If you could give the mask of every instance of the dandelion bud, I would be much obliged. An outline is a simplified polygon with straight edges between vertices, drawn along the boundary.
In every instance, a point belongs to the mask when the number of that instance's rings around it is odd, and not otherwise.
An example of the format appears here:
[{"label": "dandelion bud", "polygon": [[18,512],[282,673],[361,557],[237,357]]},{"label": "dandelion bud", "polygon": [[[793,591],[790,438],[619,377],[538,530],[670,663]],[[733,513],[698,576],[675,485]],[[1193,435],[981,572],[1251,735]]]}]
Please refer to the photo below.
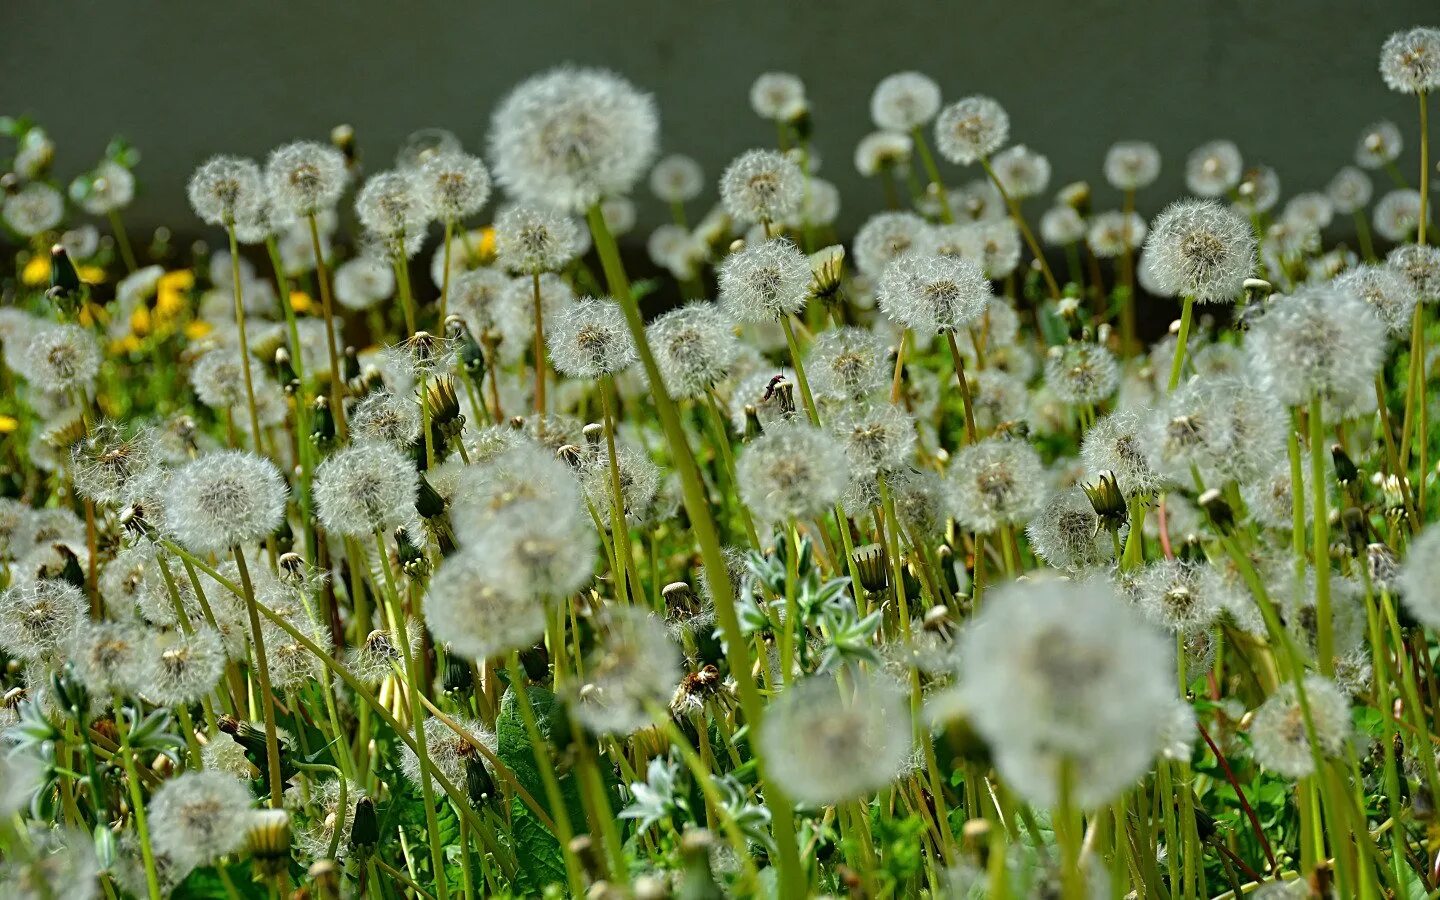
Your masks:
[{"label": "dandelion bud", "polygon": [[336,436],[336,427],[328,397],[321,396],[315,398],[311,404],[311,423],[310,438],[318,447],[327,447],[333,442]]},{"label": "dandelion bud", "polygon": [[1234,512],[1218,488],[1210,488],[1201,494],[1198,499],[1199,505],[1206,513],[1210,520],[1221,533],[1228,533],[1234,525]]},{"label": "dandelion bud", "polygon": [[258,872],[265,878],[274,878],[285,872],[289,865],[292,834],[290,815],[285,809],[263,809],[252,812],[252,820],[246,830],[246,844]]},{"label": "dandelion bud", "polygon": [[1347,486],[1358,479],[1358,471],[1355,464],[1340,444],[1332,444],[1330,449],[1337,481],[1342,485]]},{"label": "dandelion bud", "polygon": [[50,287],[46,295],[52,299],[73,303],[82,289],[82,284],[77,271],[65,247],[58,243],[51,246]]},{"label": "dandelion bud", "polygon": [[773,395],[777,403],[781,416],[787,418],[794,416],[796,412],[793,382],[783,379],[773,383]]},{"label": "dandelion bud", "polygon": [[665,586],[662,590],[662,596],[667,611],[673,614],[686,614],[691,613],[697,609],[697,598],[691,586],[684,582],[673,582]]},{"label": "dandelion bud", "polygon": [[356,802],[348,842],[349,848],[358,858],[365,860],[373,851],[379,842],[379,821],[373,799],[368,796],[363,796]]},{"label": "dandelion bud", "polygon": [[887,555],[884,547],[879,544],[868,544],[855,549],[851,555],[860,579],[861,588],[871,593],[877,593],[887,590],[889,583],[889,568]]}]

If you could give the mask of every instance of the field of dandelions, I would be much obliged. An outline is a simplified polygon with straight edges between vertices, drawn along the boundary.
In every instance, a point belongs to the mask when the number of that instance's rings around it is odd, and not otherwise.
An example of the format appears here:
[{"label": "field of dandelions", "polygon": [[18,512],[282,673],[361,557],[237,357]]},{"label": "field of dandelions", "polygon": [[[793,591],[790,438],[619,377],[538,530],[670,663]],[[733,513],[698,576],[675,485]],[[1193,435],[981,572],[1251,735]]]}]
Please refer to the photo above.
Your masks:
[{"label": "field of dandelions", "polygon": [[[140,151],[117,139],[94,170],[64,181],[41,123],[8,118],[2,220],[13,255],[0,306],[0,897],[9,898],[893,897],[1022,898],[1434,898],[1440,888],[1440,669],[1439,378],[1440,249],[1431,246],[1427,95],[1440,90],[1440,29],[1415,28],[1383,43],[1376,85],[1418,98],[1418,147],[1391,121],[1367,125],[1325,190],[1283,196],[1277,171],[1219,139],[1171,161],[1138,139],[1114,143],[1092,180],[1055,188],[1046,156],[1013,140],[1003,102],[979,94],[949,101],[926,75],[903,71],[877,84],[853,165],[876,182],[859,232],[836,234],[840,198],[812,149],[825,124],[796,75],[765,73],[750,88],[756,144],[715,178],[684,155],[660,156],[661,120],[650,95],[608,71],[558,67],[515,86],[492,115],[483,161],[441,128],[415,133],[394,159],[347,128],[275,149],[263,163],[221,154],[198,166],[188,192],[206,239],[185,248],[164,228],[142,241],[125,230]],[[636,223],[631,193],[648,189],[674,212],[632,259],[616,241]],[[1188,197],[1147,196],[1162,166],[1183,167]]]}]

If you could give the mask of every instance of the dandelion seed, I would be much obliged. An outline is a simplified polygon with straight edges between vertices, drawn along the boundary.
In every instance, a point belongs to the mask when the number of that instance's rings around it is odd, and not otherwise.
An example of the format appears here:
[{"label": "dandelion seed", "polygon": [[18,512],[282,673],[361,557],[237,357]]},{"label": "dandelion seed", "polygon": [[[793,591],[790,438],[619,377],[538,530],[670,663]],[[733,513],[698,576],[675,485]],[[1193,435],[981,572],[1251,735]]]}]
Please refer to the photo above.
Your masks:
[{"label": "dandelion seed", "polygon": [[647,342],[652,349],[662,380],[671,396],[678,399],[701,396],[729,374],[740,348],[731,320],[714,304],[706,301],[696,301],[661,315],[651,322],[646,329]]},{"label": "dandelion seed", "polygon": [[1343,214],[1352,214],[1363,209],[1370,201],[1373,191],[1372,183],[1362,170],[1351,166],[1345,166],[1339,170],[1327,185],[1326,193],[1336,212]]},{"label": "dandelion seed", "polygon": [[1126,252],[1138,249],[1145,240],[1149,228],[1139,214],[1110,211],[1093,216],[1086,234],[1086,240],[1093,253],[1100,258],[1111,258],[1119,256]]},{"label": "dandelion seed", "polygon": [[1102,345],[1083,341],[1050,348],[1045,365],[1045,379],[1057,398],[1064,402],[1076,405],[1095,405],[1111,396],[1118,387],[1120,379],[1120,365],[1111,352]]},{"label": "dandelion seed", "polygon": [[[617,442],[614,463],[618,473],[620,497],[623,514],[627,522],[633,524],[653,504],[660,487],[660,470],[647,454],[626,442]],[[578,471],[582,487],[590,504],[595,510],[603,525],[611,528],[611,455],[602,442],[583,457]]]},{"label": "dandelion seed", "polygon": [[812,390],[817,398],[824,397],[859,401],[877,393],[887,385],[887,349],[884,341],[870,331],[853,327],[842,327],[820,332],[811,346],[805,363]]},{"label": "dandelion seed", "polygon": [[579,254],[580,230],[573,218],[538,207],[523,205],[512,205],[501,212],[496,222],[496,250],[499,261],[512,271],[529,274],[560,271]]},{"label": "dandelion seed", "polygon": [[101,361],[101,352],[97,341],[89,331],[77,325],[61,324],[36,328],[31,334],[28,344],[13,362],[15,370],[37,389],[58,394],[62,394],[79,389],[89,389],[97,376]]},{"label": "dandelion seed", "polygon": [[1083,240],[1087,232],[1087,226],[1084,220],[1073,207],[1061,205],[1053,207],[1042,214],[1039,225],[1042,240],[1048,245],[1054,247],[1065,247]]},{"label": "dandelion seed", "polygon": [[1440,248],[1427,245],[1404,244],[1391,250],[1386,260],[1388,266],[1402,273],[1409,281],[1421,301],[1433,303],[1440,299]]},{"label": "dandelion seed", "polygon": [[84,593],[69,582],[56,579],[41,579],[15,584],[0,593],[0,646],[8,654],[21,660],[38,661],[55,654],[69,641],[76,630],[86,620],[89,604]]},{"label": "dandelion seed", "polygon": [[1027,526],[1026,535],[1037,556],[1056,569],[1076,572],[1108,561],[1114,554],[1112,537],[1104,528],[1091,502],[1081,488],[1070,488],[1053,494]]},{"label": "dandelion seed", "polygon": [[[191,633],[168,631],[152,633],[152,641],[137,662],[137,670],[128,682],[139,686],[142,694],[158,705],[173,706],[196,703],[212,691],[222,675],[226,661],[226,650],[220,634],[207,626],[196,626]],[[234,627],[241,628],[237,614],[233,623]]]},{"label": "dandelion seed", "polygon": [[[104,215],[124,208],[133,201],[135,190],[135,177],[128,167],[112,160],[102,160],[84,183],[79,179],[71,183],[70,192],[72,199],[76,200],[85,211],[93,215]],[[79,259],[92,254],[71,254]]]},{"label": "dandelion seed", "polygon": [[473,215],[483,208],[490,195],[491,185],[489,172],[480,159],[463,153],[445,153],[432,155],[423,162],[414,176],[420,200],[432,215],[444,222],[455,222]]},{"label": "dandelion seed", "polygon": [[591,732],[596,734],[627,735],[651,723],[650,707],[666,708],[682,675],[677,647],[671,642],[668,629],[658,617],[636,608],[610,610],[599,646],[587,657],[584,682],[572,707],[578,720]]},{"label": "dandelion seed", "polygon": [[1031,150],[1023,144],[1016,144],[996,154],[991,162],[995,175],[1009,196],[1016,200],[1037,196],[1045,191],[1049,183],[1051,172],[1049,160],[1044,156]]},{"label": "dandelion seed", "polygon": [[857,143],[854,155],[854,166],[861,176],[871,177],[899,166],[908,164],[913,150],[913,139],[907,134],[881,130],[868,134]]},{"label": "dandelion seed", "polygon": [[495,589],[510,596],[535,599],[564,597],[581,588],[591,580],[596,557],[594,527],[575,514],[541,519],[534,517],[537,511],[524,504],[516,504],[494,516],[488,525],[470,543],[476,553],[490,561]]},{"label": "dandelion seed", "polygon": [[1417,231],[1419,223],[1421,198],[1418,192],[1410,189],[1395,189],[1384,194],[1376,204],[1373,213],[1373,222],[1376,232],[1384,239],[1398,243],[1411,240]]},{"label": "dandelion seed", "polygon": [[508,594],[497,590],[490,583],[491,561],[470,550],[465,550],[446,559],[436,570],[430,579],[424,601],[424,612],[427,625],[437,641],[447,644],[450,652],[480,662],[531,646],[543,636],[546,620],[544,607],[526,596]]},{"label": "dandelion seed", "polygon": [[1145,247],[1145,261],[1156,284],[1165,292],[1205,302],[1231,301],[1238,296],[1245,278],[1249,276],[1254,266],[1255,244],[1250,224],[1212,201],[1174,203],[1155,220]]},{"label": "dandelion seed", "polygon": [[1101,418],[1086,433],[1081,446],[1081,458],[1089,475],[1094,477],[1105,471],[1113,472],[1121,490],[1127,498],[1150,494],[1165,484],[1166,480],[1152,466],[1145,449],[1146,416],[1138,411],[1122,408]]},{"label": "dandelion seed", "polygon": [[1440,575],[1440,527],[1432,525],[1424,529],[1412,543],[1407,557],[1400,570],[1398,581],[1401,596],[1408,611],[1426,625],[1433,628],[1440,622],[1440,595],[1433,589]]},{"label": "dandelion seed", "polygon": [[680,154],[674,154],[663,158],[651,169],[649,180],[651,190],[657,198],[666,203],[685,203],[699,196],[704,186],[703,172],[698,162],[688,156]]},{"label": "dandelion seed", "polygon": [[1274,298],[1262,316],[1252,324],[1245,344],[1252,366],[1265,388],[1286,406],[1302,406],[1318,395],[1338,409],[1350,407],[1369,395],[1373,400],[1373,379],[1385,347],[1385,329],[1380,320],[1362,300],[1331,288],[1306,288],[1290,296]]},{"label": "dandelion seed", "polygon": [[1341,274],[1334,282],[1335,288],[1355,296],[1364,301],[1384,324],[1391,336],[1401,338],[1408,335],[1412,324],[1414,308],[1419,301],[1414,285],[1396,268],[1378,265],[1365,265]]},{"label": "dandelion seed", "polygon": [[216,156],[205,163],[194,173],[188,185],[189,200],[197,216],[208,224],[229,227],[237,221],[249,218],[265,198],[264,182],[259,168],[253,161],[231,156]]},{"label": "dandelion seed", "polygon": [[419,250],[432,214],[417,190],[413,177],[400,172],[392,171],[379,173],[369,178],[357,196],[355,203],[356,214],[362,226],[371,233],[392,257],[413,257]]}]

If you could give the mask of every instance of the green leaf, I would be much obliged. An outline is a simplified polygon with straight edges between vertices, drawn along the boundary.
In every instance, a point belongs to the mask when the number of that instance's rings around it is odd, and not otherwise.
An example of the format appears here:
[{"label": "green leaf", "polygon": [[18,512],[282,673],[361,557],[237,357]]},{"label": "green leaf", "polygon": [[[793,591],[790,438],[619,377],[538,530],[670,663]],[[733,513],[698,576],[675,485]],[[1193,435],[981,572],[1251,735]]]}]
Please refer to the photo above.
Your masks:
[{"label": "green leaf", "polygon": [[[172,900],[225,900],[230,896],[215,867],[207,866],[192,871],[170,896]],[[245,900],[266,900],[268,892],[264,885],[255,881],[251,873],[249,860],[238,864],[227,866],[226,872],[238,895]]]}]

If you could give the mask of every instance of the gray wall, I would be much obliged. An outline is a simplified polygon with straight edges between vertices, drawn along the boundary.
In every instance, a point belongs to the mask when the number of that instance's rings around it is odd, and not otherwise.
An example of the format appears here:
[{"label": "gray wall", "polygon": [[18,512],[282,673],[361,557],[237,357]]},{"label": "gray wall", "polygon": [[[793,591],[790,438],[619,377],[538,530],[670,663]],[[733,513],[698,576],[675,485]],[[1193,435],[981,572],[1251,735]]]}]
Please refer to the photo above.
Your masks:
[{"label": "gray wall", "polygon": [[[184,199],[184,179],[207,154],[225,152],[262,156],[271,146],[300,136],[323,137],[338,121],[354,124],[372,170],[384,167],[407,132],[429,124],[449,127],[472,149],[482,149],[490,112],[505,89],[529,73],[563,61],[611,66],[655,93],[662,110],[665,147],[698,156],[712,180],[733,154],[773,140],[773,129],[750,113],[746,90],[756,73],[775,67],[800,73],[809,87],[824,175],[840,184],[845,201],[843,224],[850,228],[881,203],[879,188],[855,176],[850,157],[855,142],[870,127],[867,100],[877,78],[905,67],[935,76],[949,98],[982,91],[1000,99],[1011,111],[1013,137],[1051,156],[1057,185],[1081,177],[1099,184],[1098,164],[1112,139],[1132,136],[1156,141],[1165,156],[1163,179],[1141,202],[1149,210],[1181,191],[1180,164],[1186,150],[1211,137],[1232,136],[1249,158],[1277,167],[1286,193],[1320,186],[1349,158],[1358,128],[1378,117],[1394,117],[1410,139],[1405,168],[1414,171],[1414,99],[1387,92],[1375,72],[1378,46],[1396,28],[1440,22],[1440,5],[1431,0],[1364,3],[1335,0],[1190,0],[1154,3],[1068,0],[952,3],[852,2],[602,2],[522,0],[501,4],[406,2],[60,2],[56,0],[4,0],[0,12],[0,112],[32,114],[59,143],[58,169],[65,177],[94,161],[111,135],[120,132],[142,149],[142,193],[130,217],[142,228],[164,222],[184,234],[196,226]],[[661,211],[646,203],[641,224],[657,222]]]}]

